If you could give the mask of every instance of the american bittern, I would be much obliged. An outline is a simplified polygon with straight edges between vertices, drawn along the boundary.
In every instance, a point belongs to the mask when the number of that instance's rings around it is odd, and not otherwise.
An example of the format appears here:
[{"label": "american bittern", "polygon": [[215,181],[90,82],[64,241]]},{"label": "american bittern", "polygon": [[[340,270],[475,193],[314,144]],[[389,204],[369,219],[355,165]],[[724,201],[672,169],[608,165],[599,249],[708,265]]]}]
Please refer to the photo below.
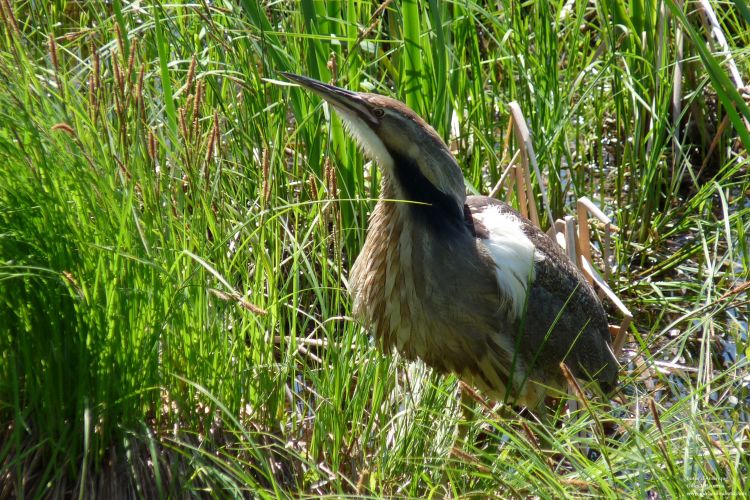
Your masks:
[{"label": "american bittern", "polygon": [[504,202],[481,196],[466,196],[464,178],[457,162],[435,130],[404,104],[386,96],[350,91],[295,74],[282,74],[330,103],[366,155],[376,162],[383,173],[380,197],[370,218],[366,242],[351,271],[350,286],[355,314],[373,333],[387,351],[394,347],[408,359],[419,358],[438,372],[453,372],[494,399],[533,409],[540,407],[549,391],[568,386],[559,364],[564,361],[576,377],[595,380],[605,392],[614,387],[618,373],[605,312],[591,286],[553,240]]}]

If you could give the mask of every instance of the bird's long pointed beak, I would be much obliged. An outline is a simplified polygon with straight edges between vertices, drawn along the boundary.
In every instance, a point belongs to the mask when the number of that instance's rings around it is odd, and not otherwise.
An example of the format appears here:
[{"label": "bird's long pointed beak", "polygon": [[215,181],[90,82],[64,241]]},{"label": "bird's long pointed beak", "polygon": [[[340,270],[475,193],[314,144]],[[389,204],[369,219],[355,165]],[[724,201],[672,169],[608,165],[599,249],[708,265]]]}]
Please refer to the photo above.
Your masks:
[{"label": "bird's long pointed beak", "polygon": [[321,82],[317,80],[296,74],[285,72],[278,72],[283,76],[288,79],[313,92],[339,110],[354,112],[366,121],[376,124],[378,119],[372,114],[368,105],[357,92],[352,91]]}]

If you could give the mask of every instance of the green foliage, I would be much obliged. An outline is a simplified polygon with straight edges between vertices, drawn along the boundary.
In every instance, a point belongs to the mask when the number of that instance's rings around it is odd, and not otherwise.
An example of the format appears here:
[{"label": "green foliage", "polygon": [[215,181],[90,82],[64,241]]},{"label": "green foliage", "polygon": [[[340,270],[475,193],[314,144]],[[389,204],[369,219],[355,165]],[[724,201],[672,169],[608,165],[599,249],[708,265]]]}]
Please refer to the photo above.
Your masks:
[{"label": "green foliage", "polygon": [[[747,104],[727,72],[727,55],[715,50],[692,2],[551,2],[410,1],[382,3],[369,1],[99,2],[0,0],[0,387],[0,496],[119,492],[122,496],[245,495],[548,496],[740,495],[747,487],[748,322],[746,284],[750,274]],[[510,417],[478,404],[465,444],[453,449],[460,413],[454,377],[437,377],[420,365],[383,355],[350,316],[346,275],[364,239],[368,213],[378,192],[379,176],[317,99],[279,83],[278,71],[292,71],[348,87],[397,96],[419,111],[456,151],[471,191],[487,192],[496,184],[513,154],[507,102],[518,101],[527,118],[555,218],[573,211],[571,200],[584,195],[596,200],[620,226],[614,242],[619,267],[612,284],[636,315],[623,366],[623,389],[613,410],[593,402],[555,427]],[[747,80],[748,6],[741,1],[713,5],[741,76]],[[596,422],[610,418],[622,429],[615,438],[603,435]],[[531,434],[554,453],[541,453]]]}]

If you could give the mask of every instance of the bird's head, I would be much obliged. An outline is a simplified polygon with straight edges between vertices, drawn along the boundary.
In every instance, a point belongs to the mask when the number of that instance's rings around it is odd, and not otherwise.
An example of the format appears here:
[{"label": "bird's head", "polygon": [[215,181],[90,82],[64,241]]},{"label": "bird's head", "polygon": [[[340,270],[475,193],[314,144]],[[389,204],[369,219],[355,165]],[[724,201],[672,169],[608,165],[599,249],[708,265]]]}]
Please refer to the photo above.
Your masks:
[{"label": "bird's head", "polygon": [[454,157],[435,130],[406,105],[394,99],[377,94],[356,92],[329,85],[313,79],[290,73],[280,74],[313,92],[329,103],[341,118],[346,128],[362,148],[367,156],[376,162],[387,176],[394,179],[407,199],[429,203],[437,199],[462,213],[465,197],[465,187],[462,173]]}]

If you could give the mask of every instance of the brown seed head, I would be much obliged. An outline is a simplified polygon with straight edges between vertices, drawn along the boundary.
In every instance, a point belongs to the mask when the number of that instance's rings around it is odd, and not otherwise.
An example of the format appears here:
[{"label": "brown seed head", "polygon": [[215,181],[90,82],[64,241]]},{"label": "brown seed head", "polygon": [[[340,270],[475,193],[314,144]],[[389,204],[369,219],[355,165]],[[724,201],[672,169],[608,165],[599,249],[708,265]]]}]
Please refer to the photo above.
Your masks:
[{"label": "brown seed head", "polygon": [[16,21],[16,17],[10,4],[9,0],[0,0],[0,10],[2,13],[3,20],[6,25],[9,33],[13,33],[17,36],[20,36],[20,30]]},{"label": "brown seed head", "polygon": [[121,30],[119,24],[115,24],[116,38],[117,43],[119,52],[124,59],[125,56],[124,42],[123,39]]},{"label": "brown seed head", "polygon": [[191,90],[196,67],[196,60],[195,56],[193,56],[190,63],[187,75],[186,86],[185,91],[188,92]]},{"label": "brown seed head", "polygon": [[74,130],[69,124],[60,122],[54,125],[51,128],[52,131],[60,131],[65,133],[71,137],[76,139],[76,134]]},{"label": "brown seed head", "polygon": [[48,45],[51,58],[55,72],[58,73],[59,71],[59,63],[58,58],[56,41],[53,34],[49,34],[48,41]]}]

